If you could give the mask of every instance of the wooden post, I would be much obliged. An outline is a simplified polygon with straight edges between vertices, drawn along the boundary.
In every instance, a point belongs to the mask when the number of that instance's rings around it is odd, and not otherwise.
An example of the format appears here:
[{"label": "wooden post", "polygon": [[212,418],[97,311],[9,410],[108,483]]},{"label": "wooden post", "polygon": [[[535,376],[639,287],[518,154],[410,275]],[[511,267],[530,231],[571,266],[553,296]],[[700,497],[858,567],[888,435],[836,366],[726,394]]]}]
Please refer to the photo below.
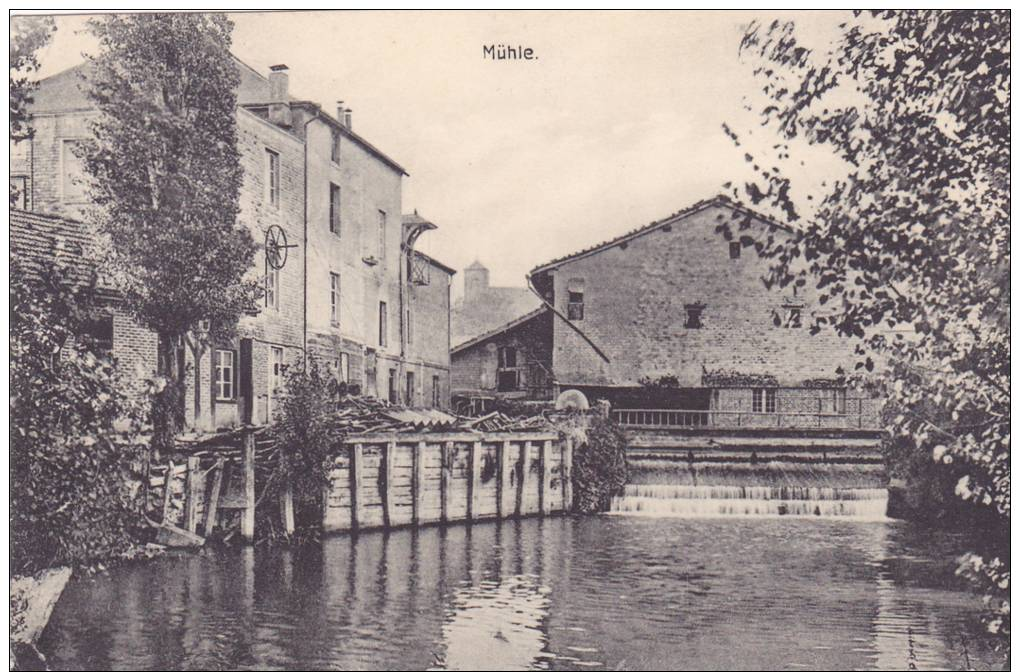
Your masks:
[{"label": "wooden post", "polygon": [[563,497],[563,511],[568,512],[572,511],[573,494],[572,479],[573,442],[571,437],[566,437],[562,446],[562,464],[561,468]]},{"label": "wooden post", "polygon": [[389,442],[382,445],[382,457],[380,468],[383,470],[380,496],[383,504],[383,521],[384,527],[388,528],[392,526],[393,522],[393,496],[392,492],[393,470],[393,465],[396,449],[396,442]]},{"label": "wooden post", "polygon": [[241,534],[244,541],[251,544],[254,540],[255,522],[255,440],[254,431],[249,429],[244,435],[243,442],[242,467],[244,476],[245,498],[245,506],[242,513],[241,526]]},{"label": "wooden post", "polygon": [[172,484],[174,477],[175,464],[170,460],[166,469],[164,480],[164,493],[163,514],[162,523],[170,523],[170,516],[172,497]]},{"label": "wooden post", "polygon": [[445,523],[449,521],[449,495],[452,476],[453,446],[453,441],[446,441],[442,447],[440,476],[441,480],[440,486],[441,506],[441,521]]},{"label": "wooden post", "polygon": [[200,495],[201,466],[199,457],[195,456],[187,457],[187,471],[186,476],[184,528],[193,533],[197,533],[198,515],[198,499]]},{"label": "wooden post", "polygon": [[540,470],[539,507],[541,515],[548,515],[551,511],[551,483],[552,479],[551,470],[551,464],[552,440],[544,440],[541,445],[540,462]]},{"label": "wooden post", "polygon": [[282,490],[280,493],[280,503],[281,521],[284,527],[284,530],[287,535],[293,535],[295,530],[294,509],[294,499],[292,479],[288,469],[288,462],[287,458],[281,451],[280,455],[281,465],[285,474],[285,482]]},{"label": "wooden post", "polygon": [[212,533],[216,526],[218,506],[224,476],[225,462],[225,458],[221,457],[217,459],[209,499],[206,503],[205,520],[203,529],[206,536]]},{"label": "wooden post", "polygon": [[414,449],[413,456],[412,489],[413,509],[412,516],[414,525],[421,525],[423,521],[423,513],[425,469],[425,453],[427,445],[425,441],[420,441]]},{"label": "wooden post", "polygon": [[480,462],[482,446],[481,441],[475,441],[470,444],[469,451],[469,467],[470,471],[468,485],[467,519],[472,520],[476,519],[478,515],[478,503],[480,487]]},{"label": "wooden post", "polygon": [[361,511],[362,503],[361,491],[362,471],[362,444],[350,444],[349,463],[349,484],[351,500],[351,530],[358,530],[363,516]]},{"label": "wooden post", "polygon": [[509,471],[511,463],[509,457],[511,442],[506,439],[497,445],[498,457],[497,492],[496,498],[497,510],[497,518],[503,518],[508,517],[509,513],[506,503],[506,495],[509,489],[510,481],[510,475]]},{"label": "wooden post", "polygon": [[531,445],[531,441],[524,441],[521,445],[521,451],[520,462],[521,470],[516,493],[515,511],[515,515],[520,516],[525,514],[524,497],[527,486],[530,480]]}]

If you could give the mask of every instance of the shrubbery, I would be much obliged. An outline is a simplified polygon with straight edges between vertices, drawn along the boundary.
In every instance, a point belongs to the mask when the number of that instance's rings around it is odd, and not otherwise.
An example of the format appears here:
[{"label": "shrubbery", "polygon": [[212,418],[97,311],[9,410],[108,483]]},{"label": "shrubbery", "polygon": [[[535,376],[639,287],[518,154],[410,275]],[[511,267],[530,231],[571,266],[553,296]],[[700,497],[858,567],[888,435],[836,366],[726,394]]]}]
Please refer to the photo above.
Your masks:
[{"label": "shrubbery", "polygon": [[62,565],[94,565],[129,552],[139,536],[143,519],[136,506],[138,479],[131,476],[132,461],[138,454],[136,439],[141,407],[124,394],[111,355],[94,352],[89,343],[73,337],[94,312],[90,288],[73,289],[62,281],[59,268],[44,269],[36,281],[15,263],[11,265],[10,309],[10,489],[11,562],[14,573],[30,573],[46,567]]},{"label": "shrubbery", "polygon": [[573,483],[574,511],[580,513],[595,513],[609,510],[612,498],[620,493],[628,478],[628,471],[625,450],[626,443],[624,434],[619,425],[598,413],[581,414],[575,413],[567,416],[557,424],[562,432],[574,440]]}]

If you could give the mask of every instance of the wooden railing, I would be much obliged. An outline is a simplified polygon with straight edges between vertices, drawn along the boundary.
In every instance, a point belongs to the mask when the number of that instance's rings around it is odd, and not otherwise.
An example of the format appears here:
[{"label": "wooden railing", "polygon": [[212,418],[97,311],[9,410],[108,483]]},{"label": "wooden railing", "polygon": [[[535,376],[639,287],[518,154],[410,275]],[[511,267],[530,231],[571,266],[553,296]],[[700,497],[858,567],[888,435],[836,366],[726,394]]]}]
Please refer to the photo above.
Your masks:
[{"label": "wooden railing", "polygon": [[640,428],[735,428],[828,429],[867,429],[871,425],[862,413],[862,404],[858,403],[856,412],[846,413],[810,412],[757,412],[713,410],[665,409],[613,409],[612,414],[614,420],[625,427]]}]

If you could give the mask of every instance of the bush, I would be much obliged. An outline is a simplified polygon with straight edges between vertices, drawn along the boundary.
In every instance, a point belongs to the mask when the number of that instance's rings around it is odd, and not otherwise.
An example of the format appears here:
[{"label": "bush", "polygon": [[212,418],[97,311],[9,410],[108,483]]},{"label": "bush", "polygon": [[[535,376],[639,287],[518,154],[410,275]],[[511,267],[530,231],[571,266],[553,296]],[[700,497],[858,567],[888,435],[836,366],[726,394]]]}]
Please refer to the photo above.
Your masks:
[{"label": "bush", "polygon": [[142,406],[125,395],[111,355],[94,352],[86,341],[74,337],[95,311],[90,288],[75,289],[63,282],[60,268],[43,268],[41,277],[31,276],[15,262],[10,274],[10,401],[11,565],[14,573],[28,573],[58,565],[87,566],[105,562],[131,551],[144,528],[136,497],[138,481],[130,469],[140,450],[136,441]]},{"label": "bush", "polygon": [[626,443],[624,433],[616,423],[598,413],[581,414],[574,413],[567,416],[558,424],[561,432],[574,439],[573,483],[574,511],[580,513],[592,513],[608,511],[613,497],[621,493],[628,479],[628,471],[625,451]]}]

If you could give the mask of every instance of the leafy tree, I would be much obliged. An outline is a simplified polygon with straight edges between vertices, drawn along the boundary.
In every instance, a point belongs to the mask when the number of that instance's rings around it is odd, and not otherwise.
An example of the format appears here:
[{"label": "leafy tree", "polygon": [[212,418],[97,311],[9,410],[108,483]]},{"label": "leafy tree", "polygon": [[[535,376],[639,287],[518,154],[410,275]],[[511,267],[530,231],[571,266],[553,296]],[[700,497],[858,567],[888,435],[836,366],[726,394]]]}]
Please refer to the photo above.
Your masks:
[{"label": "leafy tree", "polygon": [[[39,83],[30,77],[39,67],[37,51],[47,44],[55,27],[52,17],[42,16],[21,16],[12,18],[11,25],[9,75],[9,115],[10,141],[19,142],[32,137],[32,130],[28,123],[28,106],[32,101],[31,93]],[[18,199],[19,194],[12,184],[9,193],[11,205]]]},{"label": "leafy tree", "polygon": [[[755,243],[760,253],[772,260],[766,284],[814,286],[828,313],[818,317],[813,329],[831,328],[860,339],[858,370],[871,371],[875,360],[885,363],[876,379],[891,411],[893,432],[912,439],[916,450],[968,470],[955,486],[958,495],[992,509],[1003,525],[996,533],[1005,547],[1010,513],[1009,444],[1009,319],[1010,17],[1008,11],[883,11],[849,15],[830,44],[814,47],[819,35],[806,35],[792,22],[750,25],[743,38],[740,52],[753,60],[765,102],[754,108],[771,139],[771,149],[746,154],[757,176],[742,189],[751,200],[782,212],[797,225],[794,236],[772,235]],[[985,581],[994,610],[988,628],[1009,636],[1008,550],[968,559],[965,567]],[[836,179],[805,191],[796,174],[819,148],[838,169]],[[739,135],[726,127],[737,145],[749,146],[751,131]],[[725,235],[734,236],[732,222],[720,226]]]},{"label": "leafy tree", "polygon": [[10,423],[10,499],[11,559],[13,572],[28,573],[55,565],[94,565],[131,550],[142,522],[130,485],[139,479],[131,473],[141,410],[123,392],[112,358],[95,350],[87,339],[77,336],[96,311],[90,287],[73,288],[63,280],[64,272],[58,267],[43,268],[40,275],[31,274],[15,260],[12,264],[10,279]]},{"label": "leafy tree", "polygon": [[[90,23],[102,49],[88,73],[88,94],[100,113],[92,124],[93,139],[82,149],[94,206],[89,216],[106,242],[105,269],[124,296],[126,309],[159,335],[159,373],[170,380],[153,415],[161,446],[179,429],[183,419],[183,351],[187,344],[197,363],[211,341],[229,336],[243,312],[254,308],[255,282],[243,278],[252,266],[256,245],[249,231],[237,221],[242,173],[237,146],[235,109],[238,74],[229,51],[232,24],[224,15],[200,13],[108,15]],[[200,410],[201,386],[195,385],[195,409]]]}]

